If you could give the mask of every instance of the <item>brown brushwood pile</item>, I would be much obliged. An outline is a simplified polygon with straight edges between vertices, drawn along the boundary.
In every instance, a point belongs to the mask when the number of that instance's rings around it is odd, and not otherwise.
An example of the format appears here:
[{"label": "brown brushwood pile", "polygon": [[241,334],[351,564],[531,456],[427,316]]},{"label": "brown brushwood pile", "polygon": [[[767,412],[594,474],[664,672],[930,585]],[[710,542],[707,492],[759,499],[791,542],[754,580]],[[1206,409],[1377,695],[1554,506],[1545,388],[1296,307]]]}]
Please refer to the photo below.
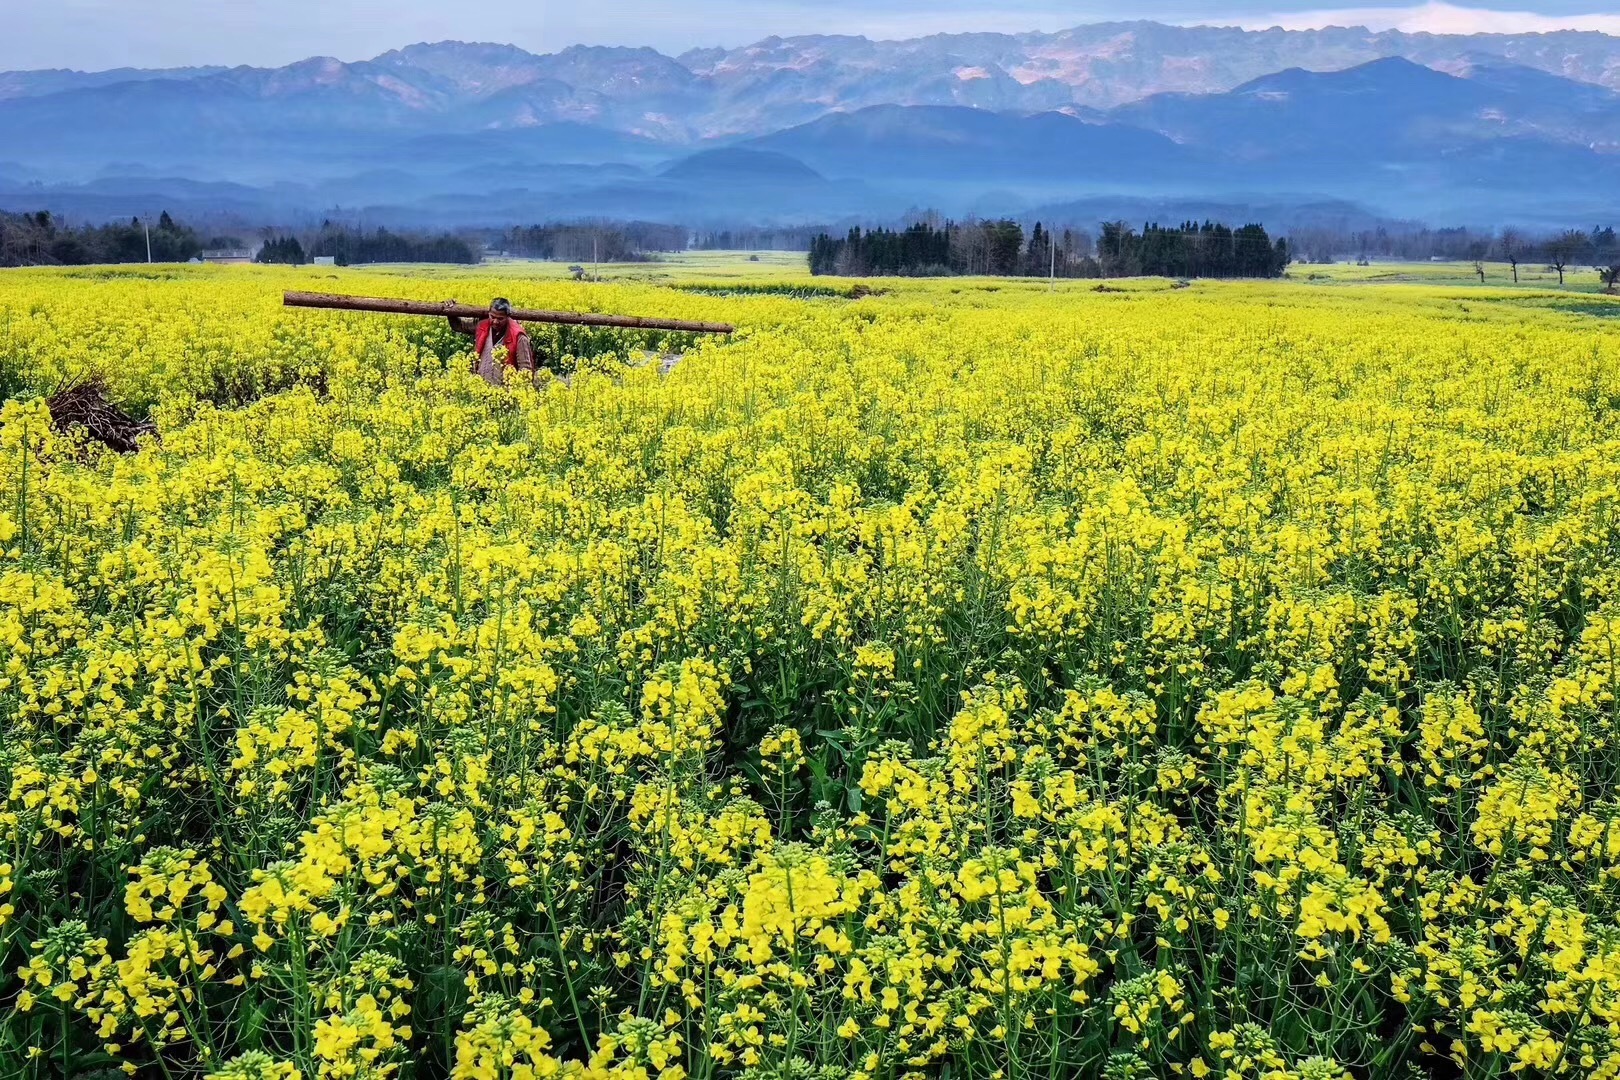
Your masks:
[{"label": "brown brushwood pile", "polygon": [[120,453],[135,452],[140,435],[157,435],[156,426],[150,421],[138,421],[108,401],[106,381],[99,374],[63,382],[47,401],[54,428],[66,434],[76,427],[83,428],[89,437]]}]

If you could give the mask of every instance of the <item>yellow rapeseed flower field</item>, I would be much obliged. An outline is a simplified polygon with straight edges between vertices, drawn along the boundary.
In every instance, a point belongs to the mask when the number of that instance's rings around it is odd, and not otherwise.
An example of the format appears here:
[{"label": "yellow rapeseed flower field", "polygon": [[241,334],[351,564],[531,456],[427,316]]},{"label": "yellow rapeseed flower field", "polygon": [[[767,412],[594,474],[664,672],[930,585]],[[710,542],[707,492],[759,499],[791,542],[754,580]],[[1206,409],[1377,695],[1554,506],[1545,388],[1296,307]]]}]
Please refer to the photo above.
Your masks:
[{"label": "yellow rapeseed flower field", "polygon": [[[1597,297],[1430,286],[1130,283],[892,282],[867,297],[777,275],[666,287],[463,274],[137,268],[0,275],[0,1076],[307,1079],[866,1080],[1202,1077],[1620,1076],[1620,303]],[[573,374],[502,390],[471,376],[448,327],[425,320],[282,310],[281,288],[405,295],[736,321],[733,341],[535,329]],[[41,394],[94,369],[129,410],[153,410],[162,437],[123,457],[52,430]],[[642,350],[686,349],[667,375]]]}]

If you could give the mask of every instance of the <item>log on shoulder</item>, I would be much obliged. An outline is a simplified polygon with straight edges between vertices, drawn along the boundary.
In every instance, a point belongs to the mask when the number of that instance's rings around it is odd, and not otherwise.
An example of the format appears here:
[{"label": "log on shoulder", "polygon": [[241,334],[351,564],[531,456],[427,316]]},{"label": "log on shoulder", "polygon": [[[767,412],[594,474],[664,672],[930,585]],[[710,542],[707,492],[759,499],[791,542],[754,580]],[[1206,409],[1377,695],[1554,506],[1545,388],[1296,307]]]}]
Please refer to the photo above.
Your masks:
[{"label": "log on shoulder", "polygon": [[[447,316],[483,318],[487,313],[487,308],[447,301],[442,302],[420,301],[288,291],[284,293],[284,306],[441,317]],[[592,313],[513,308],[510,315],[519,322],[608,327],[713,334],[732,334],[736,328],[730,324]]]}]

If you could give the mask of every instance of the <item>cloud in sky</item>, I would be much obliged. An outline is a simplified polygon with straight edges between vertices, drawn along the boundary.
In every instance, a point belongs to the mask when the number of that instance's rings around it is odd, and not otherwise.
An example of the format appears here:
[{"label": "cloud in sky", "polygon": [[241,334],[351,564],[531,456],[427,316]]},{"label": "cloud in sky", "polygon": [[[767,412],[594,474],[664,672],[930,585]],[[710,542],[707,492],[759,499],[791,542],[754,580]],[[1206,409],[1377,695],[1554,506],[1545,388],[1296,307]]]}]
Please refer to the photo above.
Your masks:
[{"label": "cloud in sky", "polygon": [[1171,23],[1303,28],[1334,24],[1449,32],[1519,32],[1581,27],[1620,34],[1620,15],[1594,13],[1614,0],[1475,0],[1475,7],[1432,2],[1324,9],[1323,0],[1151,0],[1016,0],[992,6],[977,0],[616,0],[594,4],[563,0],[272,0],[0,0],[6,27],[0,35],[0,69],[150,67],[213,64],[279,65],[316,54],[358,60],[411,42],[450,39],[507,41],[535,51],[551,51],[574,43],[648,45],[670,52],[706,45],[741,45],[772,34],[840,33],[899,39],[941,32],[1054,30],[1096,21],[1147,18]]},{"label": "cloud in sky", "polygon": [[1254,28],[1280,26],[1286,29],[1308,29],[1326,26],[1365,26],[1375,30],[1398,30],[1417,33],[1454,34],[1496,33],[1505,34],[1539,33],[1570,29],[1594,31],[1620,35],[1620,14],[1557,14],[1465,7],[1442,2],[1429,2],[1409,7],[1369,7],[1290,12],[1238,19],[1238,24]]}]

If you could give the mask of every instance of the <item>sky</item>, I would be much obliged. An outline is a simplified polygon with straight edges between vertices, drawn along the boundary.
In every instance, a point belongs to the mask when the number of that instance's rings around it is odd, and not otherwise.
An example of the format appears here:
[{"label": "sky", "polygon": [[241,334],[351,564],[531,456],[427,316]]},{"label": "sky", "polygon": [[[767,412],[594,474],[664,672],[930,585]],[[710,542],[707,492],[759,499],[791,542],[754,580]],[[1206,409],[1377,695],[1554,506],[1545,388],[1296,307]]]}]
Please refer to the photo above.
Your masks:
[{"label": "sky", "polygon": [[739,46],[773,34],[842,33],[900,39],[941,32],[1054,30],[1103,20],[1149,18],[1169,23],[1301,28],[1343,24],[1441,33],[1534,32],[1570,28],[1620,34],[1613,0],[1466,0],[1466,6],[1436,0],[1379,6],[1377,1],[1327,8],[1322,0],[1231,0],[1218,4],[1188,0],[1006,0],[992,6],[981,0],[584,0],[432,0],[0,0],[0,71],[68,67],[84,70],[217,64],[279,65],[319,54],[357,61],[412,42],[452,39],[511,43],[539,53],[574,44],[648,45],[673,54],[695,46]]}]

